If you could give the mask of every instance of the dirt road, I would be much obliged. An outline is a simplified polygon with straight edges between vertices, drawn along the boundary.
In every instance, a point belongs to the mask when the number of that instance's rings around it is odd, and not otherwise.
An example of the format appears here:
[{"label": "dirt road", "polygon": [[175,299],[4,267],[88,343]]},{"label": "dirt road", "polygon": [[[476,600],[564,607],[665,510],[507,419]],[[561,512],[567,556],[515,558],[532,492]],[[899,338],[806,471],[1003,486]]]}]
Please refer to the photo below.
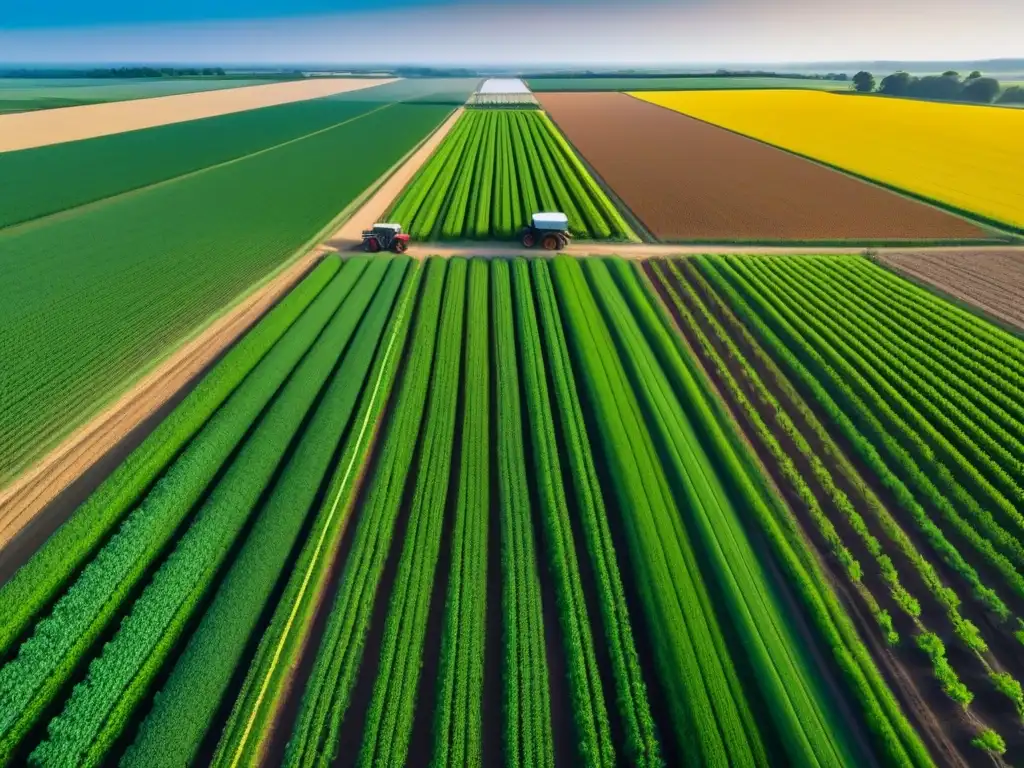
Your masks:
[{"label": "dirt road", "polygon": [[[858,246],[780,246],[729,244],[693,244],[617,243],[594,242],[574,243],[564,250],[551,252],[535,249],[527,249],[512,243],[464,241],[439,243],[412,243],[407,254],[422,259],[430,256],[459,257],[507,258],[516,256],[547,257],[563,254],[579,257],[615,255],[630,259],[708,254],[772,254],[779,255],[864,254],[866,249]],[[871,249],[873,253],[891,255],[910,253],[942,253],[955,254],[1014,253],[1024,258],[1024,246],[1009,246],[1002,244],[990,246],[942,246],[923,249],[912,245]],[[331,250],[350,251],[358,249],[358,238],[335,238],[326,244]]]},{"label": "dirt road", "polygon": [[460,107],[425,140],[421,145],[337,231],[325,244],[327,248],[341,251],[350,250],[360,245],[362,230],[381,220],[402,191],[448,134],[464,110]]},{"label": "dirt road", "polygon": [[392,82],[394,78],[326,78],[292,81],[221,90],[191,93],[127,101],[27,112],[0,116],[0,152],[19,150],[238,112],[354,91]]},{"label": "dirt road", "polygon": [[[73,433],[56,448],[0,492],[0,548],[5,547],[42,510],[94,464],[109,454],[118,461],[129,453],[133,445],[122,444],[126,437],[186,387],[239,336],[250,327],[313,266],[320,256],[318,252],[311,252],[294,263],[244,299],[183,346],[107,409]],[[64,509],[65,517],[77,504],[69,500],[71,509]],[[55,518],[61,517],[60,510],[52,510]],[[40,530],[41,537],[49,534],[50,530]],[[62,520],[54,519],[51,529]],[[42,520],[42,529],[49,528]]]}]

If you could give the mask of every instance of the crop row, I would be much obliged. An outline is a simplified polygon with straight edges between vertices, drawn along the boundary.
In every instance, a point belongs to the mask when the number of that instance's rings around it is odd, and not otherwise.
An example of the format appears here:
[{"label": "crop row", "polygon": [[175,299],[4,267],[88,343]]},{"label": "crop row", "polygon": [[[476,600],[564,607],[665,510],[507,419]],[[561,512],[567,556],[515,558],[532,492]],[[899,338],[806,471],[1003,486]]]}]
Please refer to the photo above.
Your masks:
[{"label": "crop row", "polygon": [[[941,581],[931,563],[923,556],[871,489],[861,480],[809,409],[799,410],[795,417],[808,426],[809,438],[822,447],[820,457],[786,409],[774,395],[717,318],[699,298],[694,288],[702,280],[691,268],[673,263],[652,265],[652,270],[686,330],[697,340],[697,346],[727,390],[727,397],[752,426],[758,440],[772,456],[781,474],[801,502],[820,535],[876,619],[888,644],[895,645],[901,640],[887,611],[882,609],[864,581],[863,565],[855,558],[845,543],[844,529],[851,531],[874,560],[878,575],[868,579],[885,585],[894,604],[909,618],[918,642],[930,648],[941,648],[941,640],[927,630],[918,600],[903,586],[892,558],[885,550],[889,541],[894,542],[933,597],[945,610],[952,627],[966,636],[980,653],[987,650],[977,628],[960,615],[958,595]],[[965,706],[974,698],[942,654],[930,654],[936,675],[952,699]],[[885,544],[874,536],[852,499],[840,489],[823,458],[849,479],[857,492],[856,502],[864,505],[880,523],[886,538]],[[768,409],[779,433],[775,433],[745,391],[748,386]],[[776,434],[790,440],[797,455],[789,456]],[[793,460],[798,457],[811,472],[806,478]],[[726,363],[716,344],[734,361],[732,370]],[[819,488],[826,503],[824,509],[811,486]],[[709,327],[715,342],[707,336],[701,326]],[[794,392],[788,403],[800,403]],[[771,366],[763,358],[760,365]],[[732,372],[738,366],[739,378]],[[829,513],[837,518],[839,529]],[[699,322],[689,308],[700,316]]]},{"label": "crop row", "polygon": [[29,224],[0,231],[0,356],[4,361],[0,376],[4,397],[0,405],[0,482],[7,480],[127,388],[148,367],[299,252],[359,196],[445,118],[451,108],[443,105],[399,103],[360,113],[348,122],[206,169]]},{"label": "crop row", "polygon": [[[373,357],[397,297],[409,264],[402,259],[391,263],[370,306],[293,453],[224,580],[166,683],[162,686],[130,752],[122,761],[124,765],[145,766],[172,765],[179,760],[193,760],[261,615],[314,504],[314,499],[370,374]],[[303,573],[304,557],[295,570]],[[314,532],[324,527],[315,523]]]},{"label": "crop row", "polygon": [[448,266],[426,417],[419,443],[420,453],[410,511],[395,582],[389,601],[378,667],[366,720],[358,762],[359,766],[404,766],[407,760],[427,631],[427,624],[438,561],[451,471],[462,357],[467,261],[457,259]]},{"label": "crop row", "polygon": [[[291,671],[309,640],[315,615],[338,558],[342,540],[353,512],[365,462],[380,429],[386,405],[391,395],[411,326],[411,318],[423,271],[415,264],[410,270],[377,350],[370,377],[351,428],[344,440],[339,458],[309,536],[296,561],[268,625],[264,631],[220,740],[213,762],[218,765],[237,765],[245,763],[262,750],[268,730],[266,724],[272,721],[290,683]],[[148,733],[144,723],[138,747]],[[153,711],[160,711],[159,698]]]},{"label": "crop row", "polygon": [[[1021,621],[968,560],[979,557],[987,574],[1000,573],[1014,592],[1020,593],[1020,575],[1004,553],[1011,553],[1018,540],[963,490],[962,482],[983,489],[985,473],[966,460],[921,412],[937,420],[953,439],[962,434],[958,425],[967,421],[962,411],[949,407],[939,415],[917,400],[919,412],[905,396],[908,384],[923,386],[925,368],[914,362],[908,340],[885,317],[887,304],[875,290],[868,276],[879,269],[862,260],[818,259],[779,261],[698,259],[703,276],[793,377],[800,390],[824,410],[861,461],[884,483],[902,512],[907,513],[937,556],[970,588],[974,598],[1004,622],[1005,631],[1020,633]],[[1016,711],[1024,704],[1017,681],[990,663],[989,647],[977,625],[961,616],[957,594],[939,580],[926,557],[916,550],[896,521],[879,504],[870,505],[890,541],[896,543],[948,616],[956,640],[978,657],[994,690],[1010,699]],[[949,696],[966,705],[972,699],[946,660],[939,640],[924,632],[915,639],[934,664],[936,674]],[[933,377],[931,395],[936,401],[965,384],[956,382],[956,369],[947,369],[943,380]],[[858,304],[846,300],[839,292],[861,296]],[[803,309],[799,317],[789,309],[797,299]],[[884,382],[872,365],[888,372]],[[948,526],[940,527],[932,517],[937,514]],[[952,469],[941,462],[958,459]],[[927,349],[927,337],[917,341]],[[1012,515],[1001,519],[1012,524]]]},{"label": "crop row", "polygon": [[572,232],[581,237],[630,239],[634,237],[620,214],[549,119],[540,112],[527,110],[469,110],[461,117],[449,135],[398,200],[388,218],[403,224],[416,239],[512,238],[535,211],[561,211],[567,214]]},{"label": "crop row", "polygon": [[[764,266],[750,262],[722,264],[723,274],[736,277],[734,285],[761,309],[773,330],[788,339],[795,354],[819,379],[880,455],[889,457],[907,483],[909,502],[919,499],[940,514],[961,541],[969,545],[1015,592],[1024,595],[1024,583],[1011,557],[1019,541],[1015,533],[1009,532],[964,489],[964,484],[984,484],[984,475],[958,454],[929,421],[902,396],[903,383],[896,376],[884,382],[868,365],[853,363],[860,357],[854,347],[862,343],[857,339],[842,339],[830,330],[831,323],[822,317],[820,308],[809,308],[811,314],[798,317],[775,296],[788,295],[787,283],[773,278]],[[1003,618],[1008,618],[1008,608],[994,601],[992,591],[975,588],[975,593]],[[940,419],[955,425],[956,414],[938,415]],[[949,457],[958,457],[962,460],[951,462]],[[870,340],[869,330],[861,335]],[[815,319],[813,328],[807,318]],[[970,577],[969,567],[963,572]]]},{"label": "crop row", "polygon": [[483,765],[483,703],[488,567],[487,554],[491,490],[490,477],[490,384],[488,267],[485,261],[472,261],[469,267],[465,363],[463,370],[463,403],[458,493],[452,526],[451,560],[438,679],[438,696],[434,721],[435,738],[433,756],[436,765]]},{"label": "crop row", "polygon": [[[170,766],[197,760],[216,743],[212,764],[226,768],[262,762],[314,766],[343,759],[369,766],[432,759],[438,764],[655,765],[688,761],[712,765],[847,765],[867,757],[865,746],[891,764],[929,766],[930,758],[871,659],[787,507],[774,494],[638,265],[620,260],[411,260],[358,258],[328,261],[243,340],[173,418],[184,435],[165,458],[147,442],[103,497],[114,500],[103,532],[74,552],[66,576],[50,580],[11,637],[0,677],[0,717],[6,761],[42,765]],[[812,517],[839,557],[850,527],[873,552],[881,582],[914,619],[913,601],[855,508],[833,526],[820,509]],[[944,640],[920,621],[913,636],[951,697],[969,701]],[[994,662],[985,668],[995,688],[1016,702],[1021,687]],[[843,561],[853,579],[868,568],[847,553]],[[493,176],[506,176],[513,161],[498,152]],[[977,737],[997,744],[997,731],[978,728]],[[992,660],[977,631],[979,659]],[[505,128],[489,122],[497,145]],[[812,481],[828,485],[824,467]]]},{"label": "crop row", "polygon": [[93,557],[48,614],[35,625],[31,635],[19,646],[17,658],[0,670],[0,699],[4,705],[0,727],[3,756],[21,739],[81,661],[88,650],[117,613],[120,604],[171,542],[176,530],[260,414],[354,286],[365,264],[357,262],[340,271],[195,437],[113,535]]},{"label": "crop row", "polygon": [[[414,451],[425,417],[436,342],[440,347],[438,324],[445,284],[447,263],[437,260],[428,265],[410,345],[410,356],[403,370],[397,399],[384,442],[360,515],[352,546],[341,575],[341,579],[317,653],[311,677],[303,695],[297,722],[288,744],[287,759],[289,765],[317,764],[324,759],[330,760],[337,750],[337,735],[349,704],[362,658],[365,639],[403,499],[406,482],[411,473]],[[217,764],[238,765],[241,738],[246,732],[230,725],[219,747]],[[249,717],[243,708],[236,708],[231,719],[244,723]]]}]

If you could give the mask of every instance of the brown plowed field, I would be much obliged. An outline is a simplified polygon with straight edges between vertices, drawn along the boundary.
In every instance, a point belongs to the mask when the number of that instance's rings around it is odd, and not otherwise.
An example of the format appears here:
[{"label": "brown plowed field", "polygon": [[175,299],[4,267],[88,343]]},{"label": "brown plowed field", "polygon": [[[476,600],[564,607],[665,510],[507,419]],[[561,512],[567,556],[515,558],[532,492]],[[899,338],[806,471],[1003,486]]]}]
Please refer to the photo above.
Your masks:
[{"label": "brown plowed field", "polygon": [[1002,321],[1024,329],[1024,253],[1017,251],[999,251],[991,250],[963,251],[952,252],[914,252],[884,253],[879,255],[880,261],[909,276],[932,285],[942,292],[973,305]]},{"label": "brown plowed field", "polygon": [[546,110],[586,160],[656,238],[668,241],[707,240],[852,240],[979,239],[988,236],[978,226],[953,215],[748,138],[619,93],[550,93],[537,95]]}]

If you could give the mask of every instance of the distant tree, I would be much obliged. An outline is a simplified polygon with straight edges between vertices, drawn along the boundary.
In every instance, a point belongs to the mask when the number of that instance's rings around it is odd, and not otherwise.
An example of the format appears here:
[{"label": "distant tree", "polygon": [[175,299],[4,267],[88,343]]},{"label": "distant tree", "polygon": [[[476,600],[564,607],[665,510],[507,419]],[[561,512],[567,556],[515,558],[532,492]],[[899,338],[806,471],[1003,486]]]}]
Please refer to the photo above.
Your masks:
[{"label": "distant tree", "polygon": [[1004,90],[999,97],[998,103],[1024,104],[1024,87],[1020,86],[1010,86]]},{"label": "distant tree", "polygon": [[927,76],[913,79],[910,83],[906,95],[918,98],[945,100],[955,100],[959,98],[964,88],[959,79],[949,76]]},{"label": "distant tree", "polygon": [[953,78],[959,79],[960,76],[958,72],[953,70],[948,70],[942,73],[942,77]]},{"label": "distant tree", "polygon": [[972,80],[977,79],[982,77],[981,71],[975,70],[968,75],[967,80]]},{"label": "distant tree", "polygon": [[968,81],[962,90],[961,96],[962,100],[977,103],[991,103],[1000,94],[1000,85],[996,79],[987,77],[981,77]]},{"label": "distant tree", "polygon": [[868,93],[874,90],[876,83],[874,76],[870,73],[866,71],[858,71],[853,77],[853,84],[856,91],[864,93]]},{"label": "distant tree", "polygon": [[907,96],[913,79],[909,73],[900,71],[889,75],[883,78],[879,86],[878,91],[883,94],[893,96]]}]

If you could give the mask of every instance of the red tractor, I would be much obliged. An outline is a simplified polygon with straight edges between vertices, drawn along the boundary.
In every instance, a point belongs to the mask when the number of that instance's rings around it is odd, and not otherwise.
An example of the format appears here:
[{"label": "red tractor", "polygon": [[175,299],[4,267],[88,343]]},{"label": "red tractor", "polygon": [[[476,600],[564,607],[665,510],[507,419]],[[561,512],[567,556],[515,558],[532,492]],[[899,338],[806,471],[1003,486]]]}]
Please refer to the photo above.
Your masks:
[{"label": "red tractor", "polygon": [[362,232],[363,250],[373,253],[389,250],[398,253],[404,253],[408,246],[410,235],[401,233],[402,228],[400,224],[390,223],[375,223],[373,228]]}]

